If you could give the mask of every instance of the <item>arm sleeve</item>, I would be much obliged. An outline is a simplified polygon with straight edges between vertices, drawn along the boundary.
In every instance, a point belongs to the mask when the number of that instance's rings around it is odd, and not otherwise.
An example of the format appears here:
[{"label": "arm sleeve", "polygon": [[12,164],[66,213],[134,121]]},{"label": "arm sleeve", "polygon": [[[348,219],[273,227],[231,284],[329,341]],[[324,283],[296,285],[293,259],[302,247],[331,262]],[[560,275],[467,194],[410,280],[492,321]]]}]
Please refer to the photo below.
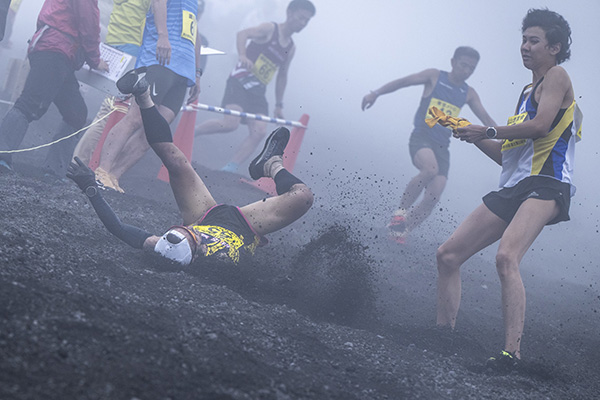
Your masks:
[{"label": "arm sleeve", "polygon": [[139,249],[142,249],[145,241],[148,237],[152,236],[152,234],[144,230],[128,224],[123,224],[106,201],[98,191],[97,194],[90,198],[89,199],[94,209],[102,222],[109,232],[132,247]]}]

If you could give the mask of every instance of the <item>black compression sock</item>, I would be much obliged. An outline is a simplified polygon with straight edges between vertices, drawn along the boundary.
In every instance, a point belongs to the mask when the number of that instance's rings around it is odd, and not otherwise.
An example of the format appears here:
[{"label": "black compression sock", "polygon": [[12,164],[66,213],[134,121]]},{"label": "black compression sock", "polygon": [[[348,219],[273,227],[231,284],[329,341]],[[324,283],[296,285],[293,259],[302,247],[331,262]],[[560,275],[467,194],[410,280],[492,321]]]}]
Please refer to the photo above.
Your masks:
[{"label": "black compression sock", "polygon": [[150,108],[140,109],[141,114],[146,137],[149,144],[168,142],[173,142],[170,128],[167,122],[157,109],[155,105]]},{"label": "black compression sock", "polygon": [[278,172],[274,178],[273,178],[276,184],[276,190],[278,195],[281,195],[289,191],[293,185],[298,184],[304,184],[301,180],[297,178],[288,171],[286,169],[282,169],[282,170]]}]

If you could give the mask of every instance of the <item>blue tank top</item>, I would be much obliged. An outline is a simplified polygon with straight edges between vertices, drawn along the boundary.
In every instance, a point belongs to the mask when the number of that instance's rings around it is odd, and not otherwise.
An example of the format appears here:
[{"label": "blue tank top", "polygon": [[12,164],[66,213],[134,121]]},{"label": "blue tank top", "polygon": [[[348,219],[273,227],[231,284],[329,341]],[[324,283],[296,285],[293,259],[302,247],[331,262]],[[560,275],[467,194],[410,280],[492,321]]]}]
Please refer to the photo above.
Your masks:
[{"label": "blue tank top", "polygon": [[[167,22],[168,34],[171,47],[171,56],[170,63],[166,67],[170,69],[177,74],[188,79],[188,86],[195,86],[195,46],[197,27],[197,18],[198,0],[168,0],[167,5]],[[136,67],[156,65],[158,62],[156,58],[156,45],[158,38],[158,34],[154,19],[153,9],[147,13],[142,45],[140,50],[140,54],[137,60]]]},{"label": "blue tank top", "polygon": [[450,129],[437,124],[433,128],[429,128],[425,123],[425,119],[429,117],[427,113],[429,108],[433,106],[454,117],[458,117],[462,107],[466,102],[469,86],[465,83],[457,87],[448,80],[448,72],[441,71],[435,87],[430,95],[426,97],[422,97],[419,107],[415,115],[414,122],[415,131],[417,131],[421,134],[426,134],[435,142],[445,146],[449,145],[452,131]]}]

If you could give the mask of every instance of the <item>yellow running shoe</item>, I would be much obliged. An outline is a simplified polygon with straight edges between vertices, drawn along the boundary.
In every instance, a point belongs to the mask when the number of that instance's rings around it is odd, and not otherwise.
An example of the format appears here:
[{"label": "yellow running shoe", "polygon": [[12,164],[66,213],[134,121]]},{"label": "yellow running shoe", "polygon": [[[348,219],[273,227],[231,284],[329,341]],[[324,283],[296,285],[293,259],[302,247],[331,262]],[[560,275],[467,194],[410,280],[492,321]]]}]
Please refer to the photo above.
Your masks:
[{"label": "yellow running shoe", "polygon": [[116,191],[120,193],[124,193],[124,190],[119,186],[117,178],[103,169],[99,167],[95,171],[96,179],[99,184],[103,187],[107,189],[111,189]]}]

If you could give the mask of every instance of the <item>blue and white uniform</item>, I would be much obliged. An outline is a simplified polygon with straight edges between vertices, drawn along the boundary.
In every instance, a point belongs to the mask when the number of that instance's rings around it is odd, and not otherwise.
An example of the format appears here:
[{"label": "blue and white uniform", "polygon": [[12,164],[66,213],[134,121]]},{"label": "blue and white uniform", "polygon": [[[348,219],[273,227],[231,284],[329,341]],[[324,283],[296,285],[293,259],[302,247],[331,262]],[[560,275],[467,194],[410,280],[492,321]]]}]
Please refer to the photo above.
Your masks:
[{"label": "blue and white uniform", "polygon": [[[571,197],[575,192],[575,187],[573,183],[573,174],[575,143],[581,139],[581,130],[582,114],[574,100],[567,109],[560,109],[553,122],[547,135],[536,139],[526,139],[504,140],[502,147],[502,172],[500,178],[500,187],[512,187],[524,179],[531,176],[540,176],[549,177],[570,185]],[[531,84],[525,87],[519,99],[515,115],[509,118],[508,125],[515,125],[534,118],[537,113],[538,105],[534,98],[536,89],[543,80],[543,77],[533,89]]]}]

